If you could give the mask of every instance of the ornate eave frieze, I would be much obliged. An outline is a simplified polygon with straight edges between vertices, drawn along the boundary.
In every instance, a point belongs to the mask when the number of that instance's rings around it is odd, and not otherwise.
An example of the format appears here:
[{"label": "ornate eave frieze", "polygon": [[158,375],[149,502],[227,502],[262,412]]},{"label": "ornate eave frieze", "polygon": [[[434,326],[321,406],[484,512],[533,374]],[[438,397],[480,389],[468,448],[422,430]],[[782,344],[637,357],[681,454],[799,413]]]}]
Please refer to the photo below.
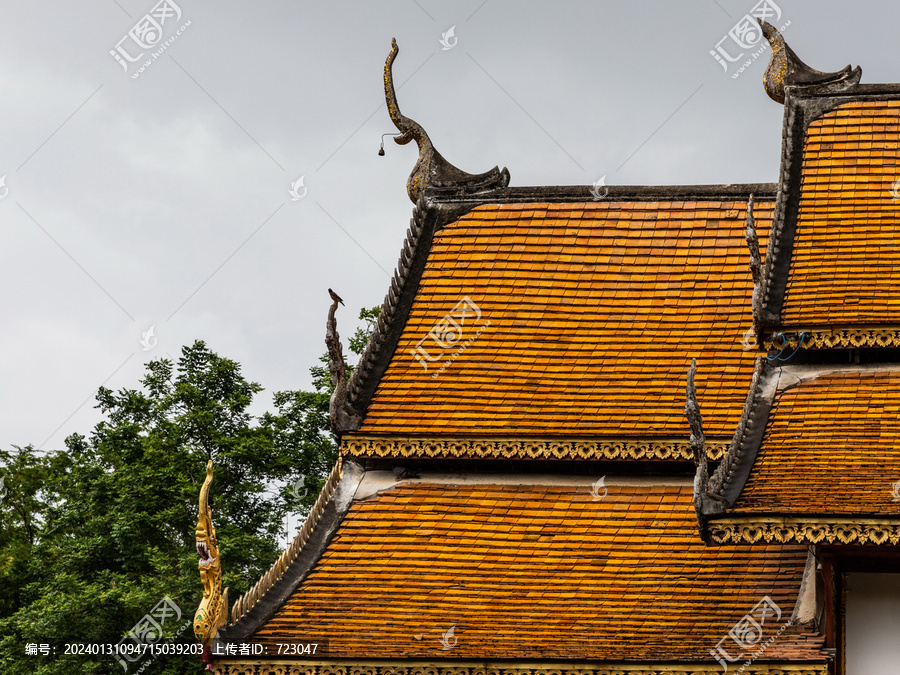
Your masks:
[{"label": "ornate eave frieze", "polygon": [[835,349],[900,347],[900,327],[891,326],[881,327],[861,327],[837,329],[831,328],[814,328],[810,329],[792,328],[770,335],[763,345],[765,350],[794,350],[800,347],[801,339],[803,349]]},{"label": "ornate eave frieze", "polygon": [[[218,661],[214,671],[215,675],[722,675],[722,668],[717,664],[668,664],[664,665],[611,663],[599,665],[595,663],[567,663],[533,664],[490,662],[455,662],[447,665],[431,661],[361,661],[305,662],[273,661],[258,662],[240,661]],[[753,663],[742,670],[743,675],[826,675],[828,671],[825,664],[805,663],[799,664],[779,663],[761,664]]]},{"label": "ornate eave frieze", "polygon": [[[489,458],[520,459],[547,459],[672,460],[693,461],[693,453],[690,444],[682,439],[663,439],[643,440],[621,439],[591,440],[587,439],[511,438],[409,438],[345,435],[341,441],[341,455],[351,457]],[[726,441],[719,440],[706,442],[708,458],[715,460],[723,456],[728,446]]]},{"label": "ornate eave frieze", "polygon": [[725,518],[709,521],[708,532],[713,544],[753,544],[764,542],[811,544],[856,544],[897,545],[900,541],[900,519],[874,519],[842,517],[760,517]]}]

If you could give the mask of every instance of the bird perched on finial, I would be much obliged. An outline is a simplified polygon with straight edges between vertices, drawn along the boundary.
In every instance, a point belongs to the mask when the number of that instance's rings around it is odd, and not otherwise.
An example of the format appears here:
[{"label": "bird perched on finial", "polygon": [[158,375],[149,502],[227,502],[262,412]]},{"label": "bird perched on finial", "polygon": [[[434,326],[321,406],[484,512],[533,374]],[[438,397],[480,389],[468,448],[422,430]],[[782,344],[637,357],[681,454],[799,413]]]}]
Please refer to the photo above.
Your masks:
[{"label": "bird perched on finial", "polygon": [[828,73],[816,70],[805,64],[786,43],[783,37],[775,27],[763,20],[757,19],[762,29],[763,35],[770,44],[772,53],[763,78],[766,93],[775,101],[783,104],[785,99],[785,87],[789,85],[826,86],[838,85],[835,89],[843,89],[859,83],[861,75],[861,68],[851,69],[850,64],[840,71]]},{"label": "bird perched on finial", "polygon": [[333,301],[342,304],[340,305],[344,305],[344,304],[341,298],[330,288],[328,288],[328,292],[330,296]]}]

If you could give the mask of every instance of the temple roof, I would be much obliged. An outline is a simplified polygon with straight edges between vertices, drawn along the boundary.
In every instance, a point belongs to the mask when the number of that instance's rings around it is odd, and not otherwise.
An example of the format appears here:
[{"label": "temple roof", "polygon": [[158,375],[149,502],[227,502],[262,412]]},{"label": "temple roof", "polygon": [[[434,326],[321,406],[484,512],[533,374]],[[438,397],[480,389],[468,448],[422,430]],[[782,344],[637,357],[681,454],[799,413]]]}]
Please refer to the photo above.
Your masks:
[{"label": "temple roof", "polygon": [[[806,347],[896,346],[896,339],[853,343],[851,332],[865,335],[867,330],[888,329],[894,332],[900,321],[900,307],[894,299],[893,288],[900,280],[900,247],[894,231],[900,210],[900,88],[892,85],[860,85],[839,94],[800,94],[788,99],[781,178],[771,241],[758,307],[763,337],[779,331],[793,336],[807,330]],[[823,335],[843,332],[844,339],[822,339]]]},{"label": "temple roof", "polygon": [[[704,359],[706,378],[698,381],[701,400],[717,401],[707,420],[708,437],[723,442],[731,436],[738,420],[753,366],[750,344],[752,278],[748,268],[749,254],[744,237],[748,195],[757,192],[755,215],[762,231],[767,230],[773,213],[771,185],[680,188],[693,197],[678,197],[678,188],[644,188],[639,198],[611,194],[600,201],[544,200],[479,204],[436,230],[402,331],[357,429],[343,437],[352,454],[366,454],[357,437],[402,435],[406,438],[528,437],[683,440],[689,431],[682,412],[683,376],[692,357]],[[446,350],[435,340],[444,330]],[[585,458],[600,456],[589,450],[577,455]],[[456,328],[445,320],[455,316]],[[457,316],[467,307],[470,316]]]},{"label": "temple roof", "polygon": [[[508,171],[467,174],[443,159],[419,124],[400,114],[390,74],[397,44],[385,64],[385,98],[401,144],[415,140],[420,153],[407,187],[416,209],[378,323],[357,368],[345,377],[333,301],[327,332],[335,391],[330,412],[342,453],[303,529],[268,573],[234,605],[232,624],[219,630],[217,644],[249,640],[273,652],[285,643],[316,642],[324,646],[310,672],[402,673],[532,672],[648,673],[720,671],[715,649],[751,620],[760,603],[778,610],[777,624],[765,624],[766,652],[747,672],[824,673],[835,649],[825,650],[816,549],[807,543],[898,544],[900,535],[900,366],[785,366],[792,352],[760,354],[767,341],[811,359],[809,349],[844,341],[900,346],[900,311],[890,297],[900,259],[891,231],[897,221],[900,86],[859,85],[859,68],[824,74],[804,64],[771,26],[762,25],[773,52],[764,80],[767,93],[787,107],[779,185],[508,188]],[[699,469],[692,485],[684,462],[483,462],[479,459],[696,460]],[[242,662],[225,660],[223,673],[242,672]]]},{"label": "temple roof", "polygon": [[707,509],[708,527],[716,541],[767,539],[897,544],[900,540],[900,367],[893,365],[872,366],[791,366],[767,369],[748,405],[745,426],[710,485],[723,481],[717,493],[730,503],[720,514]]},{"label": "temple roof", "polygon": [[[709,652],[766,595],[778,606],[782,618],[764,626],[772,635],[792,615],[807,558],[805,546],[762,545],[751,550],[735,547],[706,548],[697,536],[689,480],[608,478],[604,488],[591,490],[591,479],[560,476],[509,476],[487,477],[431,475],[397,484],[391,472],[368,472],[335,535],[304,580],[270,619],[246,639],[272,647],[289,639],[328,643],[323,658],[582,659],[657,663],[706,661],[717,667]],[[764,660],[823,661],[820,636],[792,625],[769,647]],[[456,643],[445,650],[441,639],[452,626]]]},{"label": "temple roof", "polygon": [[858,101],[841,105],[811,124],[805,139],[802,166],[802,184],[792,260],[781,314],[782,326],[802,327],[841,324],[900,324],[900,305],[895,298],[895,288],[900,280],[900,244],[896,237],[895,226],[900,216],[900,197],[893,185],[900,177],[900,100],[890,101]]},{"label": "temple roof", "polygon": [[894,499],[891,493],[892,483],[900,478],[900,370],[872,369],[828,373],[780,390],[776,396],[760,451],[747,483],[734,508],[735,512],[763,512],[850,515],[900,515],[900,499]]}]

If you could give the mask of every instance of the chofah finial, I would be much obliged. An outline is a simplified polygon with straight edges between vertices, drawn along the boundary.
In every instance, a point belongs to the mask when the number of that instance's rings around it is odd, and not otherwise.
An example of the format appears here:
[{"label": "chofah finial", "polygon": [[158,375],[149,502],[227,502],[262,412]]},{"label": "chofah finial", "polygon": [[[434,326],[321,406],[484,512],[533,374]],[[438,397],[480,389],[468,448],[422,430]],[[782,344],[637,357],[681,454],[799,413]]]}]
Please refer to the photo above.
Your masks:
[{"label": "chofah finial", "polygon": [[482,174],[469,174],[457,168],[444,159],[434,147],[428,135],[420,124],[401,114],[393,85],[392,66],[399,51],[395,38],[384,66],[384,81],[386,104],[392,121],[400,132],[393,140],[398,144],[403,145],[415,140],[419,151],[418,159],[407,182],[407,191],[412,202],[416,204],[426,189],[455,194],[473,194],[508,186],[510,177],[507,169],[500,170],[497,166]]},{"label": "chofah finial", "polygon": [[805,64],[786,43],[780,32],[769,23],[758,19],[764,36],[770,44],[772,53],[763,78],[766,93],[775,101],[783,104],[785,100],[785,86],[794,86],[823,88],[827,91],[841,91],[859,83],[861,75],[861,67],[853,68],[849,65],[840,71],[829,73],[816,70]]}]

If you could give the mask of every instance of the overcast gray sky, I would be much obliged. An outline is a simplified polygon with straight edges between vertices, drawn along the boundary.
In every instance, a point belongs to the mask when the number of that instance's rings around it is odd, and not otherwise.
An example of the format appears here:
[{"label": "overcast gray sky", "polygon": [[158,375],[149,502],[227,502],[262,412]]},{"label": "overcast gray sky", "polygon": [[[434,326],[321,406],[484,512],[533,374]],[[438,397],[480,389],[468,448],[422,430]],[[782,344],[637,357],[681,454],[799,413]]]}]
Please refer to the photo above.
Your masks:
[{"label": "overcast gray sky", "polygon": [[[783,108],[766,97],[761,82],[768,51],[735,78],[736,67],[760,48],[740,27],[742,17],[760,4],[744,0],[640,2],[434,1],[351,2],[94,0],[84,3],[3,1],[0,47],[3,121],[0,125],[0,276],[4,329],[0,335],[0,447],[31,444],[54,450],[70,432],[88,433],[99,418],[92,399],[98,387],[136,387],[148,359],[178,355],[181,346],[202,338],[218,353],[241,362],[246,376],[266,387],[254,410],[269,408],[272,391],[309,386],[308,369],[322,352],[329,285],[345,298],[338,325],[346,342],[360,307],[381,304],[412,212],[404,184],[416,158],[416,147],[386,143],[386,157],[376,156],[382,133],[395,131],[384,107],[381,70],[393,36],[401,47],[394,69],[402,111],[425,127],[440,153],[460,168],[476,174],[498,164],[510,168],[512,186],[590,184],[605,175],[607,185],[764,182],[777,180]],[[863,66],[863,82],[897,82],[896,35],[900,6],[889,3],[775,2],[788,43],[811,67],[835,71],[850,62]],[[709,52],[718,46],[729,56],[746,55],[726,71]],[[295,201],[288,191],[301,175],[304,180]],[[146,351],[140,341],[151,325],[155,329]],[[142,73],[137,70],[156,51],[158,55]]]}]

